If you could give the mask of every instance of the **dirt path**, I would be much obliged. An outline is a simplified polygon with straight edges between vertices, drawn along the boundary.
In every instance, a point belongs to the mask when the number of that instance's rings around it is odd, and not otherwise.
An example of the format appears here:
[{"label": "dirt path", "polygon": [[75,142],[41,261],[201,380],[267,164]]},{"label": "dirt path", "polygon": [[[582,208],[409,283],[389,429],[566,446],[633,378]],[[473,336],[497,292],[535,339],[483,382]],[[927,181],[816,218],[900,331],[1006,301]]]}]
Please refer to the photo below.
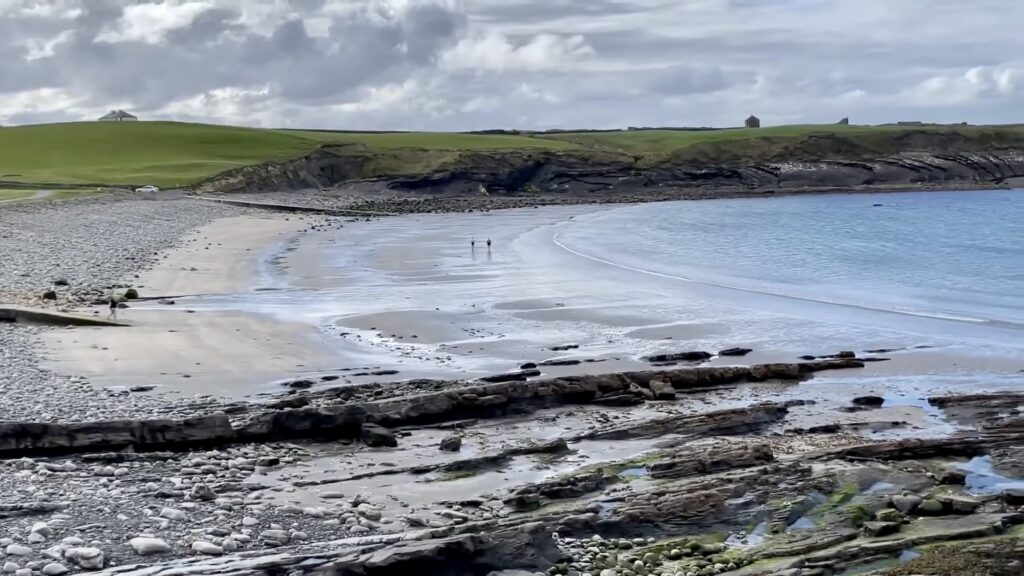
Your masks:
[{"label": "dirt path", "polygon": [[11,203],[26,201],[31,201],[44,199],[54,195],[54,190],[40,190],[35,192],[31,196],[25,197],[13,198],[4,200],[0,200],[0,205]]}]

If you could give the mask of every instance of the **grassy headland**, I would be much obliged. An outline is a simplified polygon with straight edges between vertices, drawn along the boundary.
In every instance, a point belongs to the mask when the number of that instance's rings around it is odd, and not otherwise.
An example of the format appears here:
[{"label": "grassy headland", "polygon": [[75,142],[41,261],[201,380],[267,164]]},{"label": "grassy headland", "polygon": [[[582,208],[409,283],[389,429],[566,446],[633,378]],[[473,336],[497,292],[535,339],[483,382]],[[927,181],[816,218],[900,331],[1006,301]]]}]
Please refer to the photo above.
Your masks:
[{"label": "grassy headland", "polygon": [[624,162],[639,168],[680,163],[721,165],[773,161],[852,160],[913,150],[948,149],[979,151],[1010,148],[1024,149],[1024,126],[887,126],[877,127],[826,125],[716,130],[652,130],[503,134],[428,133],[363,133],[293,130],[266,130],[226,126],[162,122],[114,123],[85,122],[0,128],[0,182],[15,183],[124,186],[151,184],[163,187],[191,186],[230,169],[295,159],[321,148],[356,160],[360,177],[424,175],[439,170],[474,169],[480,165],[529,163],[537,158],[559,155],[580,163]]}]

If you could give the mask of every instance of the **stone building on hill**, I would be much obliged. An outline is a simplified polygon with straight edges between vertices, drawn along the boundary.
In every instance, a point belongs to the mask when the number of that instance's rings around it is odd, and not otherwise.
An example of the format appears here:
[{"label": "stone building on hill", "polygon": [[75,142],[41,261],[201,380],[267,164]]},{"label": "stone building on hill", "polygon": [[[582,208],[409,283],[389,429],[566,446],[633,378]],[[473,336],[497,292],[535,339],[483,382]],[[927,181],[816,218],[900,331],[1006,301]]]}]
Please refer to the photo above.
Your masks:
[{"label": "stone building on hill", "polygon": [[101,122],[115,122],[138,121],[137,117],[123,110],[118,109],[111,111],[97,120]]},{"label": "stone building on hill", "polygon": [[759,118],[753,115],[751,115],[746,119],[744,124],[746,128],[761,128],[761,122]]}]

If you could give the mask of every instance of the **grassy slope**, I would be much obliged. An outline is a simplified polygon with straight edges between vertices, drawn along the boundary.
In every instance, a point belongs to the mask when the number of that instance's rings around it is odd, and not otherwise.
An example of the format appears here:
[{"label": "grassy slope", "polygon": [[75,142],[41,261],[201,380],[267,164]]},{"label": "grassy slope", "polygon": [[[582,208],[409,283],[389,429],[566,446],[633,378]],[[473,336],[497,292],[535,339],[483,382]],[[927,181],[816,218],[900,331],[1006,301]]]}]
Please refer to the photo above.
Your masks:
[{"label": "grassy slope", "polygon": [[754,129],[733,129],[710,131],[673,131],[669,130],[627,131],[604,133],[570,133],[547,135],[542,137],[580,145],[595,150],[615,150],[633,155],[642,165],[670,161],[685,161],[714,163],[745,162],[786,159],[809,160],[824,158],[855,159],[860,156],[872,156],[892,154],[902,151],[928,149],[938,146],[938,151],[947,151],[942,148],[966,148],[993,149],[1024,146],[1024,126],[879,126],[796,125]]},{"label": "grassy slope", "polygon": [[227,169],[263,161],[293,158],[309,151],[317,145],[316,141],[273,132],[241,128],[158,122],[135,123],[80,123],[0,128],[0,180],[73,184],[153,184],[166,187],[191,183]]},{"label": "grassy slope", "polygon": [[278,130],[277,133],[285,134],[314,139],[325,144],[358,144],[374,150],[384,150],[406,148],[441,150],[513,150],[536,149],[564,149],[575,148],[573,144],[559,140],[534,138],[529,136],[449,133],[382,133],[378,134],[285,130]]},{"label": "grassy slope", "polygon": [[884,154],[916,144],[910,139],[923,134],[939,135],[957,146],[964,141],[981,149],[1024,145],[1024,127],[923,127],[789,126],[750,130],[742,129],[711,131],[633,131],[602,133],[569,133],[523,136],[439,133],[396,133],[376,134],[285,130],[263,130],[235,127],[164,122],[112,123],[93,122],[0,128],[0,181],[64,184],[156,185],[166,187],[190,185],[232,168],[296,158],[322,146],[365,159],[365,176],[422,174],[437,169],[470,168],[481,162],[515,162],[537,155],[563,151],[595,161],[632,155],[642,166],[674,161],[721,163],[784,158],[848,157],[860,154]]},{"label": "grassy slope", "polygon": [[235,127],[165,122],[103,123],[88,122],[0,128],[0,180],[60,184],[152,184],[164,187],[189,185],[229,169],[258,163],[291,159],[302,156],[322,145],[361,145],[372,151],[408,148],[440,150],[556,149],[574,147],[569,143],[512,136],[480,136],[457,134],[359,134],[251,129]]},{"label": "grassy slope", "polygon": [[37,192],[34,190],[6,189],[0,189],[0,201],[10,201],[32,197]]}]

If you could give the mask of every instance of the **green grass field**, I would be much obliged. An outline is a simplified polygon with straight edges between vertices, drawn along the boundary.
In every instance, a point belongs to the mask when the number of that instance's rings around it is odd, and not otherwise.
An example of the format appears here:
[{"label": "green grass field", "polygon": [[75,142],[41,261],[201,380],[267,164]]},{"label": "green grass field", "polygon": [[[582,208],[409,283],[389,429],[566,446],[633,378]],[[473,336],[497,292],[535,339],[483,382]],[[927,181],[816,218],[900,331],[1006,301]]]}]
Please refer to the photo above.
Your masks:
[{"label": "green grass field", "polygon": [[37,192],[34,190],[6,189],[0,189],[0,201],[14,201],[32,197]]},{"label": "green grass field", "polygon": [[167,187],[190,184],[228,169],[271,160],[283,160],[300,156],[319,145],[315,140],[269,131],[230,127],[158,122],[133,123],[73,123],[0,128],[0,180],[23,182],[70,184],[150,184]]},{"label": "green grass field", "polygon": [[7,203],[11,203],[25,201],[57,201],[81,198],[92,196],[105,193],[95,188],[73,188],[49,190],[29,189],[16,189],[0,188],[0,202]]},{"label": "green grass field", "polygon": [[470,134],[458,133],[384,133],[376,134],[310,131],[280,130],[274,132],[312,139],[325,144],[359,144],[375,150],[389,150],[407,148],[438,150],[455,150],[476,151],[497,150],[564,149],[575,148],[573,144],[555,139],[545,139],[516,135]]},{"label": "green grass field", "polygon": [[739,143],[755,140],[797,140],[817,136],[834,136],[843,137],[856,141],[889,140],[902,135],[918,133],[935,133],[960,134],[970,137],[980,136],[985,132],[997,131],[1001,133],[1014,132],[1024,135],[1024,126],[979,127],[975,126],[921,126],[791,125],[753,129],[729,129],[705,131],[663,130],[644,130],[588,133],[564,133],[544,135],[540,137],[588,147],[606,148],[637,154],[669,154],[695,145]]},{"label": "green grass field", "polygon": [[[226,126],[164,122],[113,123],[84,122],[0,128],[0,181],[41,184],[190,186],[232,168],[297,158],[325,145],[339,152],[363,157],[366,177],[417,174],[439,169],[466,168],[481,161],[480,152],[495,151],[498,156],[523,158],[563,151],[597,161],[604,157],[633,157],[641,165],[677,161],[707,162],[752,161],[783,157],[814,157],[816,153],[842,156],[847,150],[884,153],[903,145],[902,136],[934,131],[950,137],[975,139],[982,146],[1024,141],[1023,127],[877,127],[822,125],[700,131],[651,130],[611,132],[513,135],[442,133],[356,133],[290,130],[266,130]],[[835,146],[814,138],[821,136],[838,136],[844,141]]]},{"label": "green grass field", "polygon": [[154,185],[168,187],[189,185],[229,169],[266,162],[297,158],[325,144],[351,144],[379,150],[410,148],[445,150],[556,149],[573,147],[569,143],[515,136],[425,133],[397,134],[364,134],[253,129],[237,127],[165,122],[108,123],[85,122],[0,128],[0,181],[65,184]]}]

